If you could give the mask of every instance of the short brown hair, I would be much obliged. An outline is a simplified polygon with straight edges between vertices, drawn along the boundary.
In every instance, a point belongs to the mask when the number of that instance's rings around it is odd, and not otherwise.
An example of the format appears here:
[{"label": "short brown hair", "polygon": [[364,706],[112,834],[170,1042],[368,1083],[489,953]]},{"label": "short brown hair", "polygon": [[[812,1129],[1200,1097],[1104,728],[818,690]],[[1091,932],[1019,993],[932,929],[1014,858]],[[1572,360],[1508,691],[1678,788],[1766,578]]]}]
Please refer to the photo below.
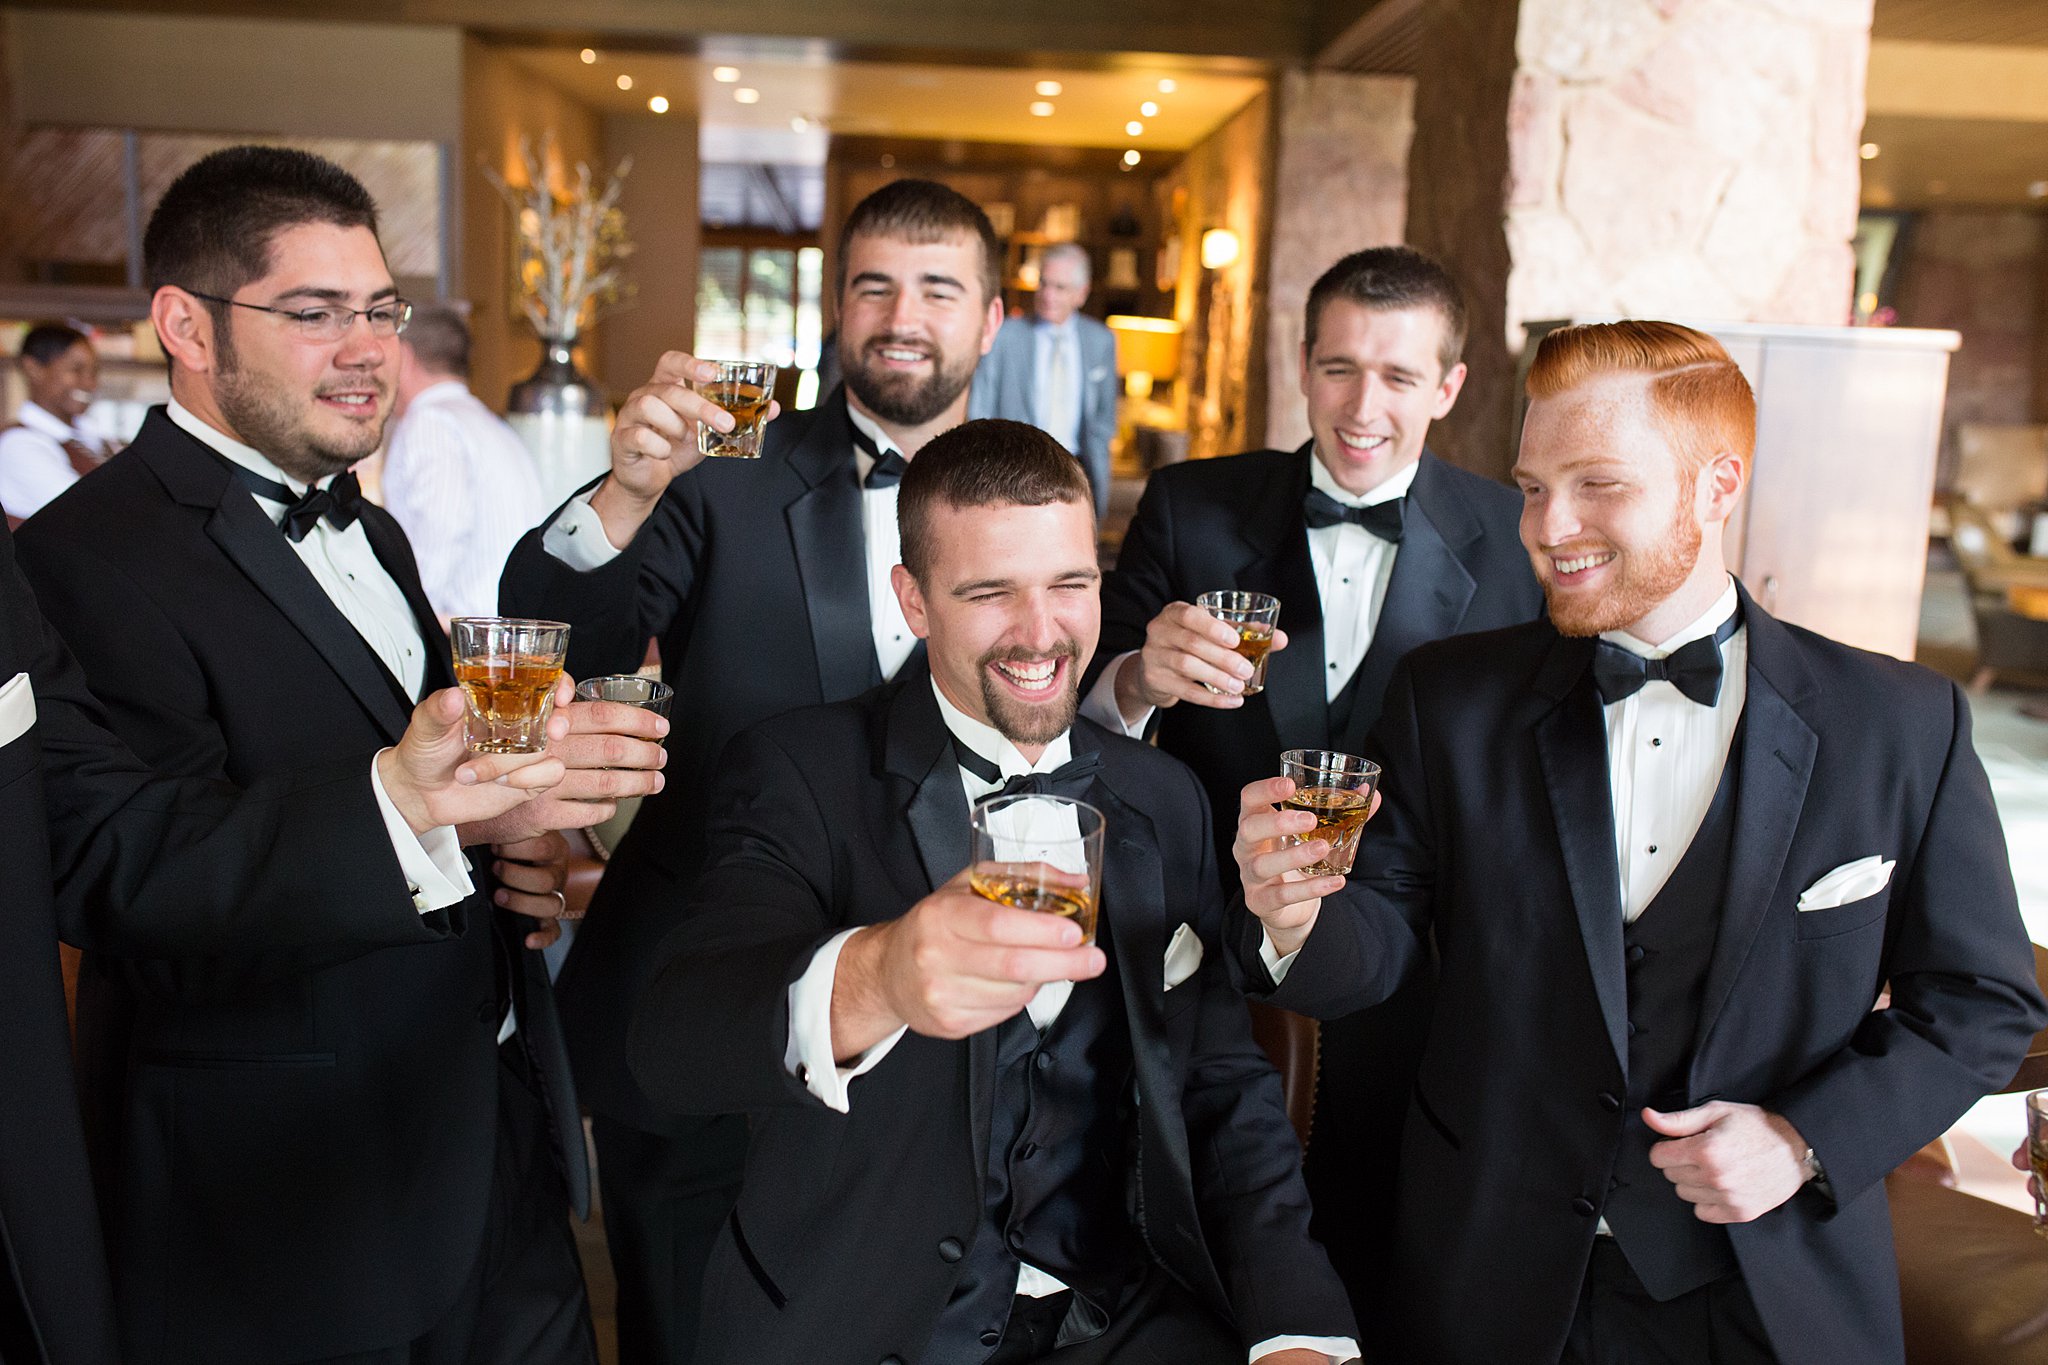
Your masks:
[{"label": "short brown hair", "polygon": [[961,508],[1013,505],[1040,506],[1056,502],[1077,503],[1093,511],[1092,492],[1079,461],[1052,437],[1030,424],[1000,419],[971,421],[933,438],[912,458],[899,486],[898,511],[902,565],[922,584],[930,566],[932,513],[938,505]]},{"label": "short brown hair", "polygon": [[403,334],[404,342],[424,368],[433,373],[469,377],[471,338],[464,314],[446,303],[421,306],[415,310]]},{"label": "short brown hair", "polygon": [[[273,241],[286,229],[313,223],[377,231],[377,206],[363,185],[343,168],[310,152],[280,147],[245,145],[221,149],[198,160],[175,179],[153,210],[143,238],[144,283],[152,293],[167,286],[227,297],[270,272]],[[226,306],[208,303],[217,315]]]},{"label": "short brown hair", "polygon": [[1394,246],[1360,250],[1341,259],[1319,277],[1308,294],[1304,333],[1306,350],[1313,355],[1322,311],[1332,300],[1343,299],[1374,310],[1434,308],[1443,320],[1445,334],[1438,354],[1442,371],[1447,374],[1460,363],[1468,332],[1468,318],[1462,295],[1447,271],[1437,261],[1410,247]]},{"label": "short brown hair", "polygon": [[870,194],[855,206],[843,225],[838,238],[835,290],[843,295],[850,244],[857,237],[882,237],[923,245],[963,236],[975,239],[981,247],[983,303],[1000,295],[1003,248],[986,214],[978,205],[949,187],[931,180],[897,179]]},{"label": "short brown hair", "polygon": [[1632,374],[1648,377],[1652,415],[1694,475],[1720,452],[1733,452],[1749,462],[1755,446],[1756,404],[1750,385],[1722,345],[1710,335],[1672,322],[1626,319],[1620,322],[1564,327],[1543,336],[1528,374],[1525,390],[1531,399],[1551,398],[1607,375]]}]

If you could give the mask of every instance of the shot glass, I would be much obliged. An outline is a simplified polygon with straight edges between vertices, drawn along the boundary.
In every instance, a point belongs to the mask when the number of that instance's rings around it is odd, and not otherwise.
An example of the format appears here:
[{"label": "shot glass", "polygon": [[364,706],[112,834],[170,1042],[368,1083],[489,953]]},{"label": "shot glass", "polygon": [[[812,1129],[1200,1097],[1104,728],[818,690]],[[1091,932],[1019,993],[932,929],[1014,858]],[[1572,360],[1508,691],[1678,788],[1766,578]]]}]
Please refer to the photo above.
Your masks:
[{"label": "shot glass", "polygon": [[576,701],[605,701],[647,709],[664,718],[669,718],[674,691],[672,687],[661,681],[633,674],[590,677],[578,682],[575,691]]},{"label": "shot glass", "polygon": [[1347,875],[1352,869],[1362,829],[1370,812],[1372,799],[1381,771],[1379,765],[1353,755],[1323,750],[1288,750],[1281,755],[1282,775],[1296,782],[1296,792],[1282,803],[1285,809],[1307,811],[1317,819],[1314,830],[1302,836],[1286,836],[1285,847],[1320,839],[1329,841],[1330,851],[1325,857],[1301,870],[1306,876]]},{"label": "shot glass", "polygon": [[775,364],[753,361],[712,361],[718,370],[714,378],[695,383],[696,391],[733,416],[736,425],[730,433],[720,433],[707,424],[698,424],[698,445],[701,454],[708,457],[759,458],[766,421],[777,375]]},{"label": "shot glass", "polygon": [[451,643],[455,675],[465,694],[467,709],[466,734],[469,747],[476,752],[533,753],[546,747],[546,724],[552,710],[554,690],[564,663],[570,627],[561,622],[499,617],[457,617],[451,624]]},{"label": "shot glass", "polygon": [[[1243,694],[1249,697],[1263,691],[1267,657],[1270,651],[1280,606],[1279,599],[1263,593],[1221,590],[1202,593],[1195,604],[1237,630],[1239,639],[1235,651],[1253,665],[1253,675],[1245,683]],[[1221,692],[1219,688],[1209,687],[1212,693]]]},{"label": "shot glass", "polygon": [[1084,945],[1095,940],[1104,840],[1104,820],[1100,811],[1086,803],[1055,795],[1022,794],[987,798],[975,804],[971,816],[974,851],[970,871],[971,889],[985,898],[1016,907],[1071,918],[1081,927]]}]

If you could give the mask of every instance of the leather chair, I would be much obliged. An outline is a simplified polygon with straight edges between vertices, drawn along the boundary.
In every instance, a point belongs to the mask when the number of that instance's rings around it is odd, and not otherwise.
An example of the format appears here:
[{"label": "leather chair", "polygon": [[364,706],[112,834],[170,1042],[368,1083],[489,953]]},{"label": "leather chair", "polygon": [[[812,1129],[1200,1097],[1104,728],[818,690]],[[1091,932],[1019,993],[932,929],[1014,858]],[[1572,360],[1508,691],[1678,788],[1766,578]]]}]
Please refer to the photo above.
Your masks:
[{"label": "leather chair", "polygon": [[1318,1021],[1279,1008],[1255,1002],[1249,1004],[1254,1037],[1279,1071],[1288,1116],[1304,1149],[1310,1140],[1320,1058]]}]

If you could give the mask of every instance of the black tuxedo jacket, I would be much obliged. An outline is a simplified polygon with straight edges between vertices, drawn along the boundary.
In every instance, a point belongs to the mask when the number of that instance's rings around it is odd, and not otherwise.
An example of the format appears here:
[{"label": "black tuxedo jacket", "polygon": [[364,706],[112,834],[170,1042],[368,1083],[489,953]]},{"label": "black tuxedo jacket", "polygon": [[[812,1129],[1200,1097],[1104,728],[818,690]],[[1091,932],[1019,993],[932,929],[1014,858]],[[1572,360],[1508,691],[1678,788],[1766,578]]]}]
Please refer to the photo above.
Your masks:
[{"label": "black tuxedo jacket", "polygon": [[[495,1148],[501,980],[510,983],[522,1039],[554,1102],[572,1182],[581,1182],[581,1141],[543,968],[484,888],[477,897],[423,919],[409,905],[280,946],[253,932],[182,941],[167,935],[93,937],[79,992],[79,1060],[111,1239],[124,1348],[131,1363],[318,1358],[391,1345],[421,1335],[448,1309],[480,1249]],[[20,533],[23,565],[123,739],[162,770],[247,784],[322,762],[365,770],[373,753],[403,733],[411,702],[220,458],[155,411],[121,461],[56,500]],[[451,682],[445,646],[397,523],[366,505],[365,530],[420,621],[430,688]],[[271,857],[295,876],[357,877],[354,858],[284,846]],[[233,924],[260,924],[266,911],[226,887],[215,912]],[[377,832],[358,841],[395,862],[373,806]]]},{"label": "black tuxedo jacket", "polygon": [[[2044,1015],[2001,833],[1960,690],[1932,673],[1779,623],[1743,596],[1749,659],[1728,883],[1687,1078],[1689,1104],[1725,1098],[1782,1113],[1816,1149],[1833,1196],[1810,1186],[1770,1214],[1730,1229],[1733,1248],[1779,1359],[1813,1365],[1902,1361],[1897,1281],[1883,1176],[2011,1074]],[[1641,1120],[1604,1102],[1624,1089],[1627,993],[1604,723],[1589,664],[1594,646],[1540,623],[1425,646],[1398,668],[1375,739],[1386,759],[1385,806],[1366,831],[1351,884],[1329,901],[1273,1001],[1313,1014],[1340,1014],[1380,998],[1435,945],[1439,991],[1402,1144],[1398,1292],[1415,1361],[1555,1360],[1571,1321],[1621,1125]],[[1897,863],[1887,888],[1852,904],[1798,912],[1799,894],[1835,867],[1874,853]],[[1238,911],[1237,960],[1259,989],[1272,985],[1256,953],[1257,925]],[[1888,983],[1890,1008],[1872,1010]]]},{"label": "black tuxedo jacket", "polygon": [[[104,1365],[117,1359],[111,1298],[79,1118],[56,947],[58,935],[87,945],[192,943],[216,950],[239,941],[292,950],[346,935],[400,944],[435,938],[413,909],[361,763],[308,767],[240,796],[224,782],[158,780],[111,732],[77,665],[45,620],[15,564],[12,536],[0,530],[0,686],[22,678],[34,694],[34,723],[0,743],[0,1027],[8,1041],[0,1060],[0,1359],[46,1365]],[[332,867],[332,876],[307,876],[312,866]]]},{"label": "black tuxedo jacket", "polygon": [[881,681],[871,633],[861,492],[844,392],[837,389],[815,410],[785,414],[768,426],[760,460],[710,459],[676,480],[633,542],[614,561],[591,573],[577,573],[545,552],[539,527],[514,547],[501,584],[502,610],[572,623],[568,668],[578,678],[639,668],[650,636],[659,638],[664,677],[679,693],[664,792],[647,799],[609,866],[557,984],[579,1086],[594,1110],[656,1132],[663,1123],[629,1075],[623,1056],[630,1014],[647,981],[654,950],[674,921],[682,891],[703,863],[714,764],[727,741],[744,727],[789,709],[855,697]]},{"label": "black tuxedo jacket", "polygon": [[[850,1114],[831,1112],[785,1071],[789,987],[835,931],[894,918],[970,861],[968,808],[947,732],[923,668],[856,701],[796,712],[743,733],[733,744],[716,780],[711,860],[668,944],[632,1031],[633,1068],[652,1099],[681,1111],[749,1113],[753,1137],[744,1188],[707,1271],[699,1361],[917,1359],[961,1269],[938,1250],[948,1238],[971,1239],[980,1224],[996,1029],[957,1042],[907,1034],[879,1066],[854,1083]],[[1177,762],[1083,721],[1072,731],[1075,753],[1099,750],[1103,768],[1088,797],[1106,816],[1103,906],[1126,997],[1141,1117],[1130,1199],[1155,1258],[1202,1301],[1235,1318],[1248,1346],[1278,1333],[1353,1335],[1343,1292],[1307,1231],[1307,1202],[1275,1072],[1256,1046],[1219,952],[1222,917],[1200,788]],[[1197,975],[1169,991],[1162,968],[1170,934],[1189,923],[1207,950]]]}]

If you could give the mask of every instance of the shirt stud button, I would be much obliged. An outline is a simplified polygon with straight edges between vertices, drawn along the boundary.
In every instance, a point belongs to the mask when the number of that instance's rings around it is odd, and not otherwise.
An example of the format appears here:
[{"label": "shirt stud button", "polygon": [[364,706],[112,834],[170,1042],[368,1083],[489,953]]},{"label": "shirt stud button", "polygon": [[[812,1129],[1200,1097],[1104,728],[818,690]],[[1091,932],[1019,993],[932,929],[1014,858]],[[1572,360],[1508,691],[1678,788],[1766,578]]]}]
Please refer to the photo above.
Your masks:
[{"label": "shirt stud button", "polygon": [[1647,847],[1647,853],[1654,856],[1658,851],[1658,846],[1653,844],[1648,846]]}]

